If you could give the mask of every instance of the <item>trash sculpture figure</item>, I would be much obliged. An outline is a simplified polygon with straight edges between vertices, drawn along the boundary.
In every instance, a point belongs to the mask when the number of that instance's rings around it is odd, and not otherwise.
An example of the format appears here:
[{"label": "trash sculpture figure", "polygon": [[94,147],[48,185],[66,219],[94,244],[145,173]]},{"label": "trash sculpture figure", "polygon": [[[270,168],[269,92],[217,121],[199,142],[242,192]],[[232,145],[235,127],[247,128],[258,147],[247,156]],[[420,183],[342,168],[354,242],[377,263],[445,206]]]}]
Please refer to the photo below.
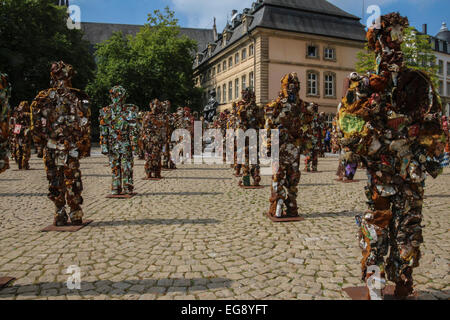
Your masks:
[{"label": "trash sculpture figure", "polygon": [[305,160],[305,172],[318,172],[318,158],[322,151],[323,145],[322,140],[323,136],[322,132],[324,128],[324,123],[323,125],[322,119],[318,111],[319,106],[316,104],[313,105],[314,112],[314,116],[313,120],[311,124],[311,142],[312,146],[310,150],[306,155]]},{"label": "trash sculpture figure", "polygon": [[9,167],[9,120],[10,112],[9,99],[11,95],[11,86],[8,80],[8,76],[0,72],[0,174],[7,170]]},{"label": "trash sculpture figure", "polygon": [[150,111],[145,113],[143,119],[143,123],[140,136],[141,142],[143,146],[145,158],[145,170],[147,179],[162,179],[161,172],[161,159],[163,147],[167,140],[167,119],[164,115],[164,108],[161,102],[157,98],[150,103]]},{"label": "trash sculpture figure", "polygon": [[170,101],[164,101],[162,104],[163,106],[165,122],[168,124],[166,130],[167,134],[165,143],[163,147],[162,158],[162,168],[168,170],[172,170],[176,169],[176,165],[171,158],[171,152],[175,145],[171,140],[173,132],[175,131],[175,115],[172,113],[170,113],[171,105]]},{"label": "trash sculpture figure", "polygon": [[[245,137],[245,133],[249,130],[254,129],[258,138],[258,131],[262,126],[262,119],[260,119],[260,115],[258,107],[256,104],[256,99],[255,95],[249,88],[242,90],[242,100],[237,103],[237,115],[236,136],[238,140],[240,139],[247,140]],[[243,150],[237,149],[238,153],[240,153],[246,158],[242,166],[243,173],[239,185],[246,187],[254,186],[255,187],[260,186],[261,177],[260,174],[260,167],[259,163],[250,164],[251,154],[254,154],[256,162],[258,159],[258,139],[255,145],[252,144],[250,140],[243,145]],[[244,138],[239,136],[244,133]],[[251,181],[252,178],[253,184]]]},{"label": "trash sculpture figure", "polygon": [[101,152],[109,157],[109,162],[112,172],[112,176],[111,195],[132,195],[134,190],[133,170],[134,162],[133,156],[138,153],[138,107],[132,104],[125,104],[127,92],[122,86],[115,86],[110,91],[110,95],[112,104],[100,110],[99,122],[100,124],[100,138]]},{"label": "trash sculpture figure", "polygon": [[[405,67],[401,45],[403,38],[403,29],[408,26],[408,20],[397,13],[392,13],[381,17],[381,25],[369,28],[367,35],[369,48],[375,52],[377,65],[376,73],[369,76],[360,76],[354,72],[350,77],[350,84],[339,111],[339,126],[344,136],[339,143],[364,158],[368,174],[368,184],[366,191],[370,211],[355,217],[360,229],[358,233],[363,256],[361,262],[363,279],[368,285],[368,295],[372,299],[382,299],[385,278],[395,283],[395,296],[405,298],[413,292],[413,269],[419,265],[421,255],[420,246],[423,241],[422,230],[422,208],[426,173],[435,178],[442,172],[437,158],[443,151],[444,134],[440,122],[442,106],[428,75],[420,71],[412,70]],[[379,279],[374,287],[369,281],[373,275]]]},{"label": "trash sculpture figure", "polygon": [[13,156],[20,170],[30,170],[29,161],[31,154],[32,132],[31,133],[32,125],[32,117],[30,105],[27,101],[22,101],[19,105],[12,113],[10,122],[11,146]]},{"label": "trash sculpture figure", "polygon": [[[310,139],[311,131],[311,126],[314,115],[314,105],[308,104],[301,100],[299,96],[300,88],[300,82],[296,73],[291,73],[284,76],[281,82],[281,90],[278,98],[265,106],[265,128],[269,130],[275,129],[279,129],[279,155],[278,168],[272,178],[272,182],[269,215],[278,218],[299,218],[297,202],[298,186],[301,174],[299,169],[300,155],[308,152],[312,146]],[[274,141],[269,141],[271,148],[274,148]]]},{"label": "trash sculpture figure", "polygon": [[[79,160],[89,154],[90,142],[86,141],[90,125],[90,105],[89,98],[84,92],[71,87],[71,80],[74,74],[72,66],[60,61],[51,65],[51,88],[40,92],[31,105],[36,116],[33,133],[37,135],[41,141],[45,141],[44,160],[49,186],[49,199],[55,203],[56,211],[54,217],[54,226],[66,226],[70,217],[71,225],[83,225],[83,212],[81,207],[83,200],[81,195],[83,188]],[[70,209],[68,216],[65,208],[66,202]]]}]

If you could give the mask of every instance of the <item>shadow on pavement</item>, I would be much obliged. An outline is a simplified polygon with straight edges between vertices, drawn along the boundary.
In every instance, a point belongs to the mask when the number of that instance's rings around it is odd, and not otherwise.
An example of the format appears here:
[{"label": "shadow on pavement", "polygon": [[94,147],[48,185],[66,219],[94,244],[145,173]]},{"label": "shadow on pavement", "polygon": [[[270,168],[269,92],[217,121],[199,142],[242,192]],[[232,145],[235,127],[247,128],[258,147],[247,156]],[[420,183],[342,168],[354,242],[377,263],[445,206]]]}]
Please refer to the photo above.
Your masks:
[{"label": "shadow on pavement", "polygon": [[131,220],[109,221],[100,221],[91,223],[88,227],[96,227],[117,226],[140,225],[171,225],[194,224],[216,224],[222,222],[215,219],[141,219],[139,220]]},{"label": "shadow on pavement", "polygon": [[232,180],[232,178],[228,178],[214,177],[164,177],[164,179],[171,179],[188,180]]},{"label": "shadow on pavement", "polygon": [[354,217],[360,212],[341,211],[343,212],[328,212],[318,213],[302,214],[303,217],[310,219],[315,218],[334,217],[343,217],[341,216],[348,217]]},{"label": "shadow on pavement", "polygon": [[45,193],[9,193],[11,194],[5,193],[0,193],[0,197],[45,197],[49,194]]},{"label": "shadow on pavement", "polygon": [[[177,278],[173,279],[155,279],[133,280],[115,282],[108,280],[102,280],[90,282],[81,282],[81,290],[71,290],[67,288],[66,282],[47,282],[31,285],[14,285],[0,290],[0,297],[4,298],[9,297],[14,297],[18,295],[23,296],[32,296],[36,295],[44,297],[54,296],[69,295],[74,296],[89,295],[113,294],[118,295],[131,294],[142,295],[147,293],[164,294],[168,292],[185,292],[187,289],[191,291],[199,291],[204,290],[203,286],[211,289],[216,288],[226,288],[230,287],[233,281],[226,278],[200,278],[186,279]],[[51,289],[59,291],[50,294]],[[47,289],[49,293],[45,292],[41,293]]]},{"label": "shadow on pavement", "polygon": [[167,196],[195,196],[214,195],[223,195],[223,193],[217,192],[156,192],[154,193],[147,193],[137,194],[136,197],[143,196],[160,196],[158,195]]}]

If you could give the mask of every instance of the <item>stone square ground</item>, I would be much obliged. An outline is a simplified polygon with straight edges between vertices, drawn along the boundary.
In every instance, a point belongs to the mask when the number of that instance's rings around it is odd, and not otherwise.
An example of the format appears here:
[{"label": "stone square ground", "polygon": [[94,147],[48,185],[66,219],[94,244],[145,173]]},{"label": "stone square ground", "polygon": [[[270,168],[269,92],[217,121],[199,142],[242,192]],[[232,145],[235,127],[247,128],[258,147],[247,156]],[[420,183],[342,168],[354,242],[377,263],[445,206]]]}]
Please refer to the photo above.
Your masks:
[{"label": "stone square ground", "polygon": [[[228,165],[181,165],[177,171],[163,172],[165,179],[159,182],[140,180],[144,175],[143,161],[135,161],[135,184],[137,196],[128,200],[113,200],[104,198],[109,192],[111,179],[106,157],[99,155],[97,148],[90,159],[82,159],[83,191],[85,218],[96,220],[92,224],[76,233],[41,233],[41,229],[52,223],[53,203],[47,199],[47,182],[42,160],[32,156],[30,172],[16,171],[16,165],[0,176],[0,276],[12,276],[18,279],[10,286],[0,291],[0,299],[290,299],[348,299],[342,288],[361,284],[359,263],[361,255],[356,238],[355,214],[366,210],[364,192],[365,170],[359,170],[356,177],[360,183],[344,184],[334,181],[337,159],[332,157],[320,159],[319,166],[320,173],[302,173],[298,202],[305,221],[280,224],[273,223],[262,214],[268,209],[270,177],[263,177],[262,183],[267,188],[260,190],[242,190]],[[421,299],[450,299],[449,261],[450,257],[450,169],[446,169],[443,175],[434,180],[429,178],[426,183],[426,197],[424,207],[424,237],[422,265],[414,270],[416,286]],[[81,267],[81,290],[69,290],[65,284],[68,278],[67,269],[71,264]]]}]

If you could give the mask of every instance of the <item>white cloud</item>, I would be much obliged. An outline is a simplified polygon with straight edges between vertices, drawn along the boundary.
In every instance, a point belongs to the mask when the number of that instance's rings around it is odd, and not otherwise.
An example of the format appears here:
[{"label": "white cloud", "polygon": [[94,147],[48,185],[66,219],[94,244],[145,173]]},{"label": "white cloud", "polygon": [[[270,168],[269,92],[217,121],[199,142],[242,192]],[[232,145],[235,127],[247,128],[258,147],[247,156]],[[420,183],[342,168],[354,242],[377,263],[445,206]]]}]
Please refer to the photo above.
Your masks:
[{"label": "white cloud", "polygon": [[253,0],[165,0],[171,3],[170,7],[176,12],[183,15],[187,18],[187,27],[204,28],[211,28],[213,24],[213,18],[216,17],[218,30],[219,34],[225,26],[227,21],[227,17],[230,18],[232,9],[236,9],[240,12],[247,7],[251,7]]}]

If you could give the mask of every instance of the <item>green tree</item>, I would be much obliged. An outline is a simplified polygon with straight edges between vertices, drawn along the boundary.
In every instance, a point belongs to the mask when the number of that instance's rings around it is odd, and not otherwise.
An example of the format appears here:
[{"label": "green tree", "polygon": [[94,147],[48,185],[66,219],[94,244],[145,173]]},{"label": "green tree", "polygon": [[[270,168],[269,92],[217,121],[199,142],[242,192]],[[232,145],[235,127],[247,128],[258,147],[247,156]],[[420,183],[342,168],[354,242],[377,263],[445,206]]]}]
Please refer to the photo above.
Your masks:
[{"label": "green tree", "polygon": [[82,30],[68,29],[67,24],[68,14],[65,8],[55,6],[53,0],[1,0],[0,5],[0,71],[8,73],[13,88],[11,105],[15,106],[22,100],[32,100],[39,91],[49,87],[50,81],[50,67],[52,62],[62,60],[67,63],[72,64],[76,72],[73,82],[74,87],[84,88],[93,76],[95,67],[95,62],[89,50],[89,43],[82,39],[83,35]]},{"label": "green tree", "polygon": [[[405,28],[404,35],[404,41],[402,45],[402,50],[404,54],[404,59],[407,67],[412,69],[426,71],[436,86],[438,81],[436,59],[431,45],[430,38],[428,35],[419,34],[413,27]],[[357,58],[356,71],[361,74],[369,72],[374,72],[376,67],[376,57],[374,52],[368,49],[367,44],[364,49],[357,54]]]},{"label": "green tree", "polygon": [[[97,46],[96,56],[97,62],[97,72],[94,80],[89,83],[87,90],[96,106],[100,108],[110,104],[108,90],[112,87],[119,84],[125,87],[128,93],[128,102],[138,105],[141,110],[148,110],[149,102],[155,98],[172,101],[172,108],[188,106],[194,109],[200,109],[202,91],[195,87],[193,79],[193,53],[197,47],[197,42],[184,36],[180,36],[180,29],[172,11],[167,7],[163,13],[157,10],[148,16],[148,22],[138,33],[135,37],[129,36],[125,37],[121,32],[116,33],[109,39]],[[98,110],[94,110],[96,116]]]}]

